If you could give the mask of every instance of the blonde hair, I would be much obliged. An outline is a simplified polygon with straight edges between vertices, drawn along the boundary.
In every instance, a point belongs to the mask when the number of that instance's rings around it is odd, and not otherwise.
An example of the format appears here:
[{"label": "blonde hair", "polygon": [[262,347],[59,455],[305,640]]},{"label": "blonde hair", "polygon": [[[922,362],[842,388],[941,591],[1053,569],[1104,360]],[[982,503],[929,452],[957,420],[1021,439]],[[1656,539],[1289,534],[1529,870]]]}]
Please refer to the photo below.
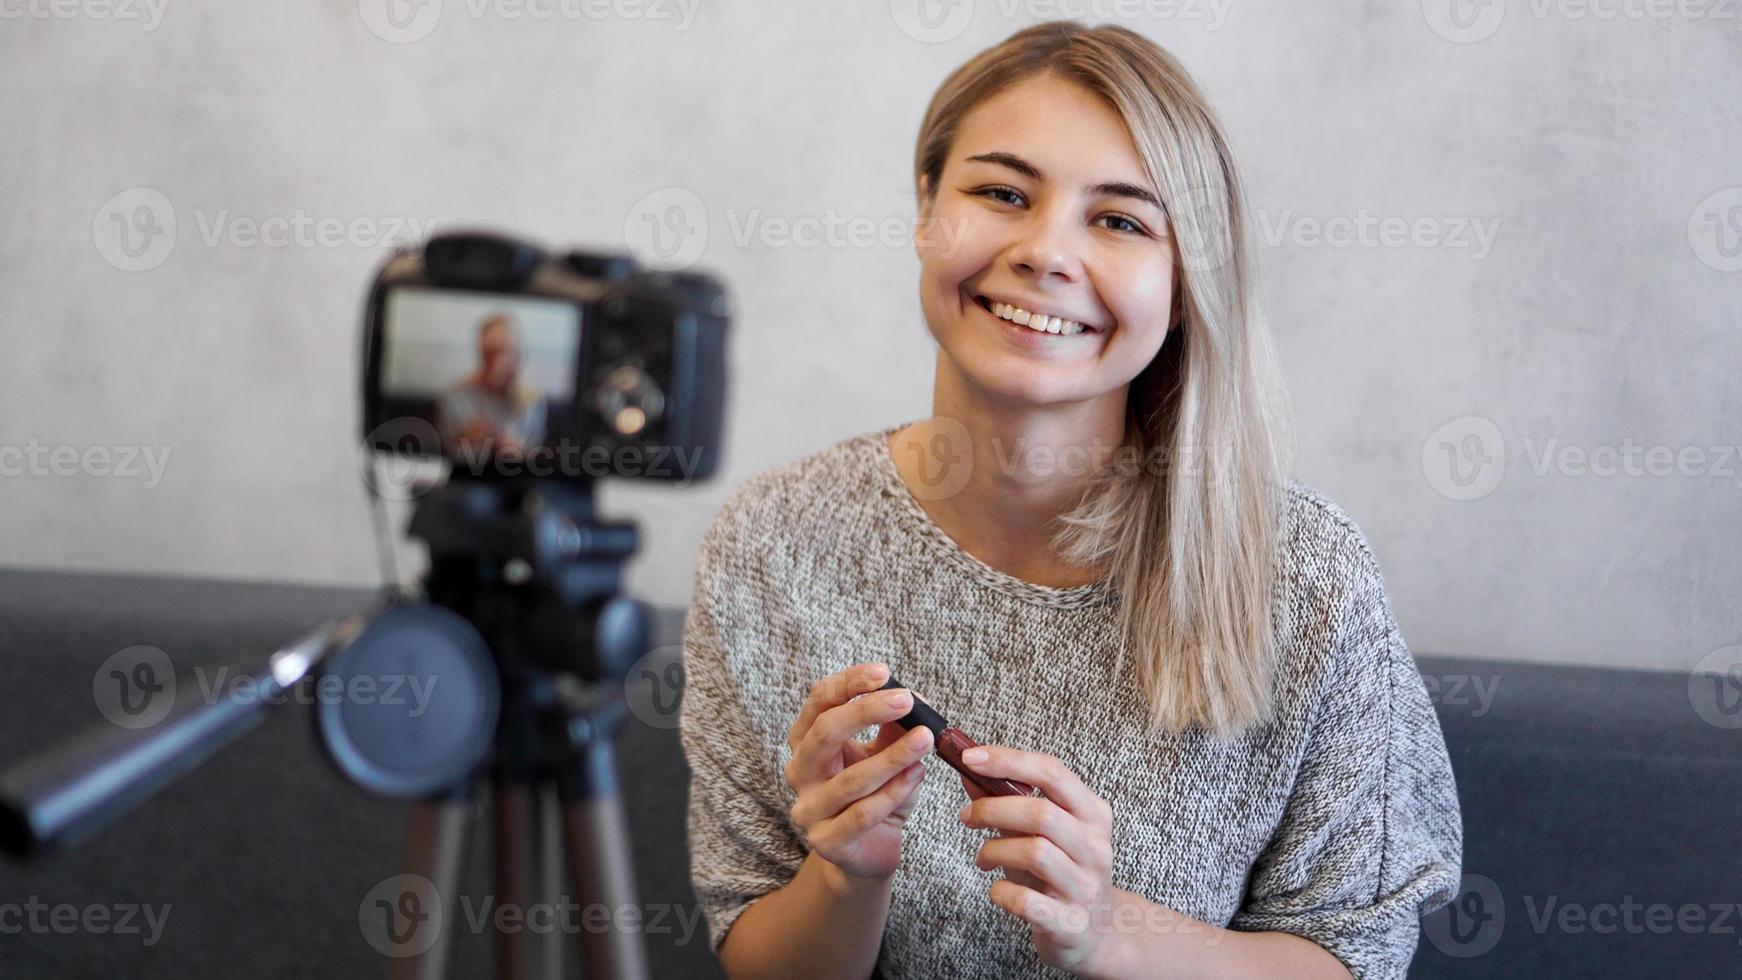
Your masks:
[{"label": "blonde hair", "polygon": [[[1090,28],[1068,20],[1026,28],[960,66],[939,86],[925,114],[916,147],[915,176],[923,194],[934,196],[957,130],[969,110],[1014,83],[1049,73],[1081,85],[1105,99],[1121,115],[1167,210],[1176,259],[1170,331],[1154,359],[1130,382],[1123,458],[1141,463],[1100,468],[1077,505],[1059,518],[1054,543],[1065,561],[1105,568],[1119,597],[1120,646],[1115,669],[1124,671],[1130,650],[1152,726],[1180,731],[1196,725],[1227,741],[1273,716],[1277,649],[1272,620],[1272,598],[1291,456],[1287,398],[1255,293],[1244,194],[1221,124],[1184,68],[1167,51],[1132,31],[1111,24]],[[1156,456],[1172,458],[1155,473]]]}]

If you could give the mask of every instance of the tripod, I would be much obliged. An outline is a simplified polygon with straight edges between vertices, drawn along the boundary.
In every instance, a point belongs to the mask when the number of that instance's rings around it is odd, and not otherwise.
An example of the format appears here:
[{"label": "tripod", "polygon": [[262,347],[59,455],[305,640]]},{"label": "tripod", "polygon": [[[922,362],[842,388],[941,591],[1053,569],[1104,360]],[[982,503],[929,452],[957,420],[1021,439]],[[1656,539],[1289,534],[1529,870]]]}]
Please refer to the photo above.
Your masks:
[{"label": "tripod", "polygon": [[[0,772],[0,849],[22,856],[67,847],[106,825],[263,722],[267,708],[316,672],[351,692],[351,681],[412,674],[430,678],[429,702],[408,713],[399,701],[320,700],[315,709],[322,745],[335,767],[364,789],[412,802],[403,873],[370,894],[358,916],[367,939],[390,958],[390,977],[440,978],[447,975],[465,858],[477,800],[487,782],[495,804],[495,892],[501,909],[555,908],[568,871],[584,914],[637,909],[632,865],[615,761],[616,742],[628,712],[622,681],[649,643],[648,607],[620,593],[622,564],[638,545],[634,524],[596,521],[590,488],[554,482],[515,484],[461,480],[436,488],[418,503],[409,531],[430,545],[425,605],[402,596],[320,627],[269,655],[236,663],[239,683],[214,699],[187,683],[162,721],[138,730],[103,724]],[[645,980],[648,970],[638,928],[618,922],[578,933],[580,959],[590,980]],[[503,928],[496,928],[497,974],[505,978],[565,976],[560,935]]]},{"label": "tripod", "polygon": [[[467,619],[485,640],[500,676],[500,720],[488,780],[495,810],[494,846],[496,906],[505,910],[556,909],[567,865],[584,919],[636,910],[634,876],[615,760],[615,743],[628,711],[621,682],[648,644],[647,607],[619,594],[622,563],[638,544],[633,524],[594,521],[590,488],[460,483],[442,487],[420,502],[409,532],[429,544],[428,598]],[[409,919],[387,929],[392,977],[430,980],[446,976],[457,917],[457,900],[482,777],[474,776],[448,791],[414,805],[408,826],[405,868],[409,885],[392,911]],[[582,928],[577,935],[581,961],[589,978],[642,980],[647,974],[644,950],[634,924],[613,921],[604,929]],[[504,978],[564,976],[561,936],[557,930],[496,929],[497,976]],[[323,734],[379,763],[393,757],[392,734],[373,729],[327,734],[330,713],[322,715]],[[374,781],[368,766],[347,773],[368,788]],[[364,650],[352,662],[372,660]]]}]

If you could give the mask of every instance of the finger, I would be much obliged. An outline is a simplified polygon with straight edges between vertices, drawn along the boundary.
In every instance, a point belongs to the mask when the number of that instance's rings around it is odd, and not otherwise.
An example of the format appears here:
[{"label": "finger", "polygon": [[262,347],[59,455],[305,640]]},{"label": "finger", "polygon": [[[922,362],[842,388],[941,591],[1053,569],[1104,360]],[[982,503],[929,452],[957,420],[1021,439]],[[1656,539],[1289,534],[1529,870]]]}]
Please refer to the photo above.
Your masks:
[{"label": "finger", "polygon": [[879,724],[877,734],[867,741],[856,738],[848,740],[843,746],[843,755],[848,766],[870,757],[901,740],[909,731],[891,723]]},{"label": "finger", "polygon": [[906,804],[913,790],[924,776],[924,765],[917,762],[901,771],[899,776],[887,782],[875,792],[859,800],[834,816],[819,822],[806,833],[814,843],[818,840],[847,842],[859,837]]},{"label": "finger", "polygon": [[1050,841],[1075,863],[1097,871],[1110,863],[1111,848],[1108,837],[1100,828],[1087,824],[1049,799],[1038,797],[988,796],[971,802],[962,808],[958,818],[968,827],[991,828],[1010,834],[1040,837]]},{"label": "finger", "polygon": [[789,729],[788,744],[794,751],[822,712],[846,702],[857,695],[878,688],[889,676],[888,665],[878,662],[856,664],[818,680],[812,687],[797,717]]},{"label": "finger", "polygon": [[851,805],[883,788],[890,780],[903,775],[909,767],[920,762],[931,749],[931,731],[922,727],[882,751],[845,768],[795,805],[793,819],[802,824],[835,816]]},{"label": "finger", "polygon": [[1047,838],[1029,835],[1009,837],[993,837],[983,843],[975,856],[974,864],[984,872],[999,868],[1023,873],[1045,884],[1043,891],[1066,900],[1090,900],[1098,891],[1095,876],[1078,865]]},{"label": "finger", "polygon": [[886,749],[910,734],[910,730],[892,722],[888,722],[878,725],[878,733],[869,741],[851,740],[844,744],[844,756],[849,766]]},{"label": "finger", "polygon": [[826,710],[819,714],[793,753],[793,771],[800,780],[821,780],[833,776],[831,766],[839,757],[843,747],[859,731],[876,724],[890,722],[905,715],[912,707],[912,694],[904,689],[894,689],[860,696],[849,702]]},{"label": "finger", "polygon": [[1064,947],[1074,945],[1074,941],[1087,927],[1087,915],[1081,908],[1006,879],[994,882],[988,890],[988,897],[999,907],[1044,933]]},{"label": "finger", "polygon": [[911,734],[912,730],[904,728],[892,721],[879,724],[876,736],[869,742],[865,744],[870,753],[880,752]]},{"label": "finger", "polygon": [[[1027,752],[1004,746],[983,745],[963,753],[963,763],[976,773],[1019,780],[1040,788],[1046,797],[1083,821],[1110,824],[1110,813],[1104,801],[1084,784],[1079,777],[1055,757],[1043,753]],[[974,753],[982,750],[986,753],[983,762],[969,761]]]}]

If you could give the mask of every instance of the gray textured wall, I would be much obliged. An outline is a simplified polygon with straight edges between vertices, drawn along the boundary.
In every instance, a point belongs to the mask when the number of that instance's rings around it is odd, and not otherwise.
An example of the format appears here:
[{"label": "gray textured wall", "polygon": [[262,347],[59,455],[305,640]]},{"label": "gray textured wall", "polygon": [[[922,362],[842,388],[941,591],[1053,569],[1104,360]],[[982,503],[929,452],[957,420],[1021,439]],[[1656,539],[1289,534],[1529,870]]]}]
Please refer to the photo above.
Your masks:
[{"label": "gray textured wall", "polygon": [[[907,165],[920,112],[939,79],[968,55],[1031,21],[1064,14],[1123,21],[1168,46],[1196,73],[1232,130],[1257,206],[1265,289],[1303,435],[1298,473],[1346,506],[1377,544],[1406,636],[1417,651],[1685,668],[1742,638],[1742,430],[1742,20],[1721,3],[1205,0],[1140,2],[764,3],[705,0],[433,0],[390,8],[387,1],[0,0],[0,470],[0,563],[351,583],[377,577],[354,447],[357,320],[363,285],[386,244],[434,227],[486,222],[559,243],[646,247],[651,220],[686,217],[689,254],[733,283],[739,302],[728,470],[717,482],[683,491],[610,489],[606,508],[640,518],[649,540],[631,584],[661,603],[687,600],[697,539],[728,488],[752,474],[852,434],[928,412],[931,348],[914,298],[916,262],[898,229],[912,215]],[[146,450],[127,476],[90,449]],[[810,245],[783,236],[809,222],[825,233]]]}]

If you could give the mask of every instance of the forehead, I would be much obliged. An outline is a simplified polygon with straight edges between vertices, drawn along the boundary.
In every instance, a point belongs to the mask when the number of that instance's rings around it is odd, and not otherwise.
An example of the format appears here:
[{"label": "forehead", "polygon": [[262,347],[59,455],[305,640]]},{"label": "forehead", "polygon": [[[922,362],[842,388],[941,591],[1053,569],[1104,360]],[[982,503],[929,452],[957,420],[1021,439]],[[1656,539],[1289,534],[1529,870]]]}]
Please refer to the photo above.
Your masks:
[{"label": "forehead", "polygon": [[1147,184],[1146,171],[1128,128],[1119,113],[1104,99],[1081,84],[1055,75],[1043,75],[1019,81],[971,109],[962,120],[950,156],[950,163],[959,166],[971,155],[995,151],[1011,152],[1038,166],[1050,181],[1063,180],[1085,184],[1113,179]]}]

